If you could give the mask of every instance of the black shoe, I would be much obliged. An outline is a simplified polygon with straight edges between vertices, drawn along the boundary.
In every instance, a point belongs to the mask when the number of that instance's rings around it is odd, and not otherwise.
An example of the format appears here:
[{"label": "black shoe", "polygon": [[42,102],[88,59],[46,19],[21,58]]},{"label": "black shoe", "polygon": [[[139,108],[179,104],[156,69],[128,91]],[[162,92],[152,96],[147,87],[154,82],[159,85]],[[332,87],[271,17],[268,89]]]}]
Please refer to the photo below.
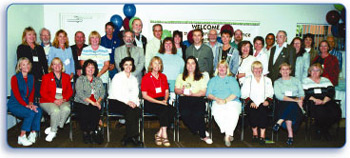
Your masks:
[{"label": "black shoe", "polygon": [[104,139],[103,141],[103,136],[100,130],[95,130],[94,132],[93,130],[92,137],[93,143],[99,144],[99,145],[103,143]]},{"label": "black shoe", "polygon": [[293,137],[288,137],[287,142],[285,142],[289,145],[293,145]]},{"label": "black shoe", "polygon": [[87,132],[83,132],[83,140],[84,144],[89,144],[90,142],[90,134]]},{"label": "black shoe", "polygon": [[265,145],[265,138],[260,138],[259,141],[260,146],[261,145]]},{"label": "black shoe", "polygon": [[255,143],[257,143],[259,139],[258,140],[258,136],[253,136],[252,138],[252,142]]},{"label": "black shoe", "polygon": [[128,146],[126,145],[130,142],[130,138],[127,138],[125,135],[121,141],[122,146]]},{"label": "black shoe", "polygon": [[281,126],[277,123],[272,127],[273,131],[278,132],[278,131],[280,127]]},{"label": "black shoe", "polygon": [[134,145],[138,147],[142,147],[143,145],[144,144],[140,141],[139,141],[137,137],[131,137],[130,140],[133,144]]}]

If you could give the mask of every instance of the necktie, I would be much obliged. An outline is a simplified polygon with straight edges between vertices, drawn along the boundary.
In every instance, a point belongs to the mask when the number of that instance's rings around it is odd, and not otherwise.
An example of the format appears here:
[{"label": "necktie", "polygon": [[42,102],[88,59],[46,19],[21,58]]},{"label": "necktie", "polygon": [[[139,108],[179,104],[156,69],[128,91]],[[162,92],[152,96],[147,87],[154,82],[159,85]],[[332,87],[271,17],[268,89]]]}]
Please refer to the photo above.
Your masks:
[{"label": "necktie", "polygon": [[130,47],[127,47],[127,53],[128,57],[131,57],[130,51]]}]

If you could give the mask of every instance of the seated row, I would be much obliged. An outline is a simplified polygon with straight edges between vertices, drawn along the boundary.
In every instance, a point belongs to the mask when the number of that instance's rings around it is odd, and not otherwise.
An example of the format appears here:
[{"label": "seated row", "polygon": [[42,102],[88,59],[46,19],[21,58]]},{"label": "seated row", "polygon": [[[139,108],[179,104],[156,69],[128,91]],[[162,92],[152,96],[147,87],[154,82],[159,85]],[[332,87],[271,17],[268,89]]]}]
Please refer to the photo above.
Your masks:
[{"label": "seated row", "polygon": [[[313,112],[321,131],[325,136],[329,137],[328,130],[333,123],[340,118],[340,108],[336,106],[333,100],[334,94],[334,87],[327,78],[320,77],[323,70],[320,64],[312,65],[308,71],[311,76],[303,81],[304,91],[300,81],[290,75],[291,71],[290,65],[285,63],[280,66],[281,78],[275,81],[273,90],[271,79],[263,75],[263,65],[257,60],[251,66],[252,76],[245,79],[241,89],[236,79],[230,76],[229,66],[225,60],[218,63],[215,76],[209,80],[209,74],[199,72],[199,65],[195,57],[191,56],[186,59],[183,73],[178,76],[175,83],[175,92],[179,97],[179,109],[182,120],[192,133],[198,134],[201,140],[208,144],[214,143],[207,134],[204,118],[206,106],[204,96],[214,101],[211,108],[214,118],[224,136],[225,145],[230,147],[241,110],[241,98],[245,99],[247,104],[247,110],[253,133],[253,139],[258,140],[258,128],[260,128],[260,142],[264,143],[267,120],[267,106],[270,105],[274,94],[280,102],[276,107],[278,120],[273,129],[277,131],[280,126],[288,128],[288,138],[287,143],[291,145],[293,141],[293,132],[292,127],[297,128],[298,123],[305,99],[304,89],[311,92],[306,95],[307,100],[311,100],[316,106]],[[71,111],[69,102],[73,92],[68,73],[64,73],[64,67],[62,61],[58,58],[53,59],[49,68],[50,73],[43,76],[41,90],[40,107],[34,103],[34,80],[33,75],[29,74],[31,67],[31,62],[26,58],[20,58],[17,64],[16,73],[11,80],[11,96],[8,102],[8,110],[16,116],[24,119],[20,135],[17,143],[24,146],[29,146],[36,142],[37,131],[40,131],[41,108],[50,115],[50,126],[44,131],[47,135],[45,140],[51,142],[56,135],[58,129],[63,127]],[[134,59],[126,56],[119,64],[121,71],[113,78],[108,91],[108,101],[111,112],[123,113],[126,120],[126,134],[121,141],[125,144],[132,141],[135,145],[141,144],[138,140],[139,134],[138,118],[141,112],[139,107],[140,103],[138,83],[136,77],[131,74],[135,70]],[[100,78],[96,77],[98,72],[97,63],[89,59],[84,62],[82,76],[78,78],[75,84],[75,94],[74,101],[76,105],[84,142],[88,143],[93,142],[92,133],[97,129],[102,107],[102,102],[107,96],[105,91],[106,87]],[[155,135],[155,143],[159,145],[170,146],[167,134],[167,129],[171,124],[176,113],[175,108],[169,105],[169,87],[167,77],[162,73],[163,67],[162,59],[156,56],[151,59],[147,72],[142,79],[141,88],[145,112],[157,115],[160,123],[160,129]],[[25,134],[30,131],[28,138]]]}]

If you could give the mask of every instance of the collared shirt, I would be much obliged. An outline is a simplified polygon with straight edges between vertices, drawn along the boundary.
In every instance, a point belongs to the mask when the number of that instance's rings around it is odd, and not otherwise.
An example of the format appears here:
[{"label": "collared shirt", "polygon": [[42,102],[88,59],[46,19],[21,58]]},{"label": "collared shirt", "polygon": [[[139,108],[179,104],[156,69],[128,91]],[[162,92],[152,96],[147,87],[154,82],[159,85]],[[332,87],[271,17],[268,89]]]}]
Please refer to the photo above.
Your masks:
[{"label": "collared shirt", "polygon": [[139,98],[138,99],[139,92],[138,83],[136,78],[134,75],[130,74],[129,78],[124,71],[121,72],[117,73],[112,80],[109,87],[108,94],[109,94],[108,98],[117,100],[126,104],[130,101],[134,103],[138,106],[140,105]]},{"label": "collared shirt", "polygon": [[335,48],[329,52],[331,54],[337,57],[339,64],[339,68],[341,72],[342,69],[342,54],[339,50],[338,52]]},{"label": "collared shirt", "polygon": [[65,69],[65,73],[69,74],[70,75],[71,73],[75,74],[75,64],[74,59],[72,53],[72,51],[70,47],[64,49],[58,48],[52,46],[50,49],[50,52],[48,61],[49,65],[53,59],[53,58],[58,57],[62,62]]},{"label": "collared shirt", "polygon": [[115,49],[119,46],[121,42],[120,41],[117,37],[117,35],[113,35],[112,39],[108,39],[107,36],[108,35],[106,35],[101,38],[101,43],[100,45],[108,49],[110,53],[109,56],[110,54],[110,64],[114,64],[114,55]]},{"label": "collared shirt", "polygon": [[43,42],[41,42],[41,45],[44,49],[46,55],[46,59],[48,59],[50,47],[52,46],[51,42],[47,45],[45,46]]},{"label": "collared shirt", "polygon": [[213,46],[209,43],[211,42],[205,43],[205,44],[209,46],[212,50],[214,61],[218,53],[218,48],[223,45],[223,44],[217,41],[216,42],[214,46]]},{"label": "collared shirt", "polygon": [[258,106],[265,101],[267,97],[272,99],[274,92],[271,79],[262,75],[259,82],[258,83],[254,76],[252,76],[246,79],[241,88],[242,98],[245,99],[249,97],[254,103]]},{"label": "collared shirt", "polygon": [[256,59],[256,60],[261,62],[263,66],[263,74],[265,75],[269,73],[268,70],[268,65],[269,59],[267,54],[264,50],[263,48],[256,56],[256,51],[254,51],[254,55]]},{"label": "collared shirt", "polygon": [[147,43],[145,58],[145,66],[147,71],[147,69],[151,59],[157,54],[160,48],[161,42],[162,41],[158,39],[154,37],[154,38]]},{"label": "collared shirt", "polygon": [[287,44],[285,41],[281,47],[280,48],[278,44],[277,43],[276,48],[273,60],[273,64],[274,64],[280,54],[283,49],[283,48],[287,48]]}]

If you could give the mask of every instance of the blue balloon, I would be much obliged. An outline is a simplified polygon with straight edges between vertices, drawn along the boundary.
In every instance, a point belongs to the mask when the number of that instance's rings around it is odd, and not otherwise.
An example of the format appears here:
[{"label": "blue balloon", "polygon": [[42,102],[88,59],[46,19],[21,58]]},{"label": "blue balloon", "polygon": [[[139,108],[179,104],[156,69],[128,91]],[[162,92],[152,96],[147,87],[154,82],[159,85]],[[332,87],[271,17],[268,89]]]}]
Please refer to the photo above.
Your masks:
[{"label": "blue balloon", "polygon": [[128,18],[130,19],[135,16],[136,12],[136,8],[134,4],[125,4],[123,8],[124,15]]},{"label": "blue balloon", "polygon": [[117,14],[113,15],[110,19],[110,23],[111,21],[115,26],[115,31],[119,31],[121,28],[123,24],[123,20],[122,17]]}]

